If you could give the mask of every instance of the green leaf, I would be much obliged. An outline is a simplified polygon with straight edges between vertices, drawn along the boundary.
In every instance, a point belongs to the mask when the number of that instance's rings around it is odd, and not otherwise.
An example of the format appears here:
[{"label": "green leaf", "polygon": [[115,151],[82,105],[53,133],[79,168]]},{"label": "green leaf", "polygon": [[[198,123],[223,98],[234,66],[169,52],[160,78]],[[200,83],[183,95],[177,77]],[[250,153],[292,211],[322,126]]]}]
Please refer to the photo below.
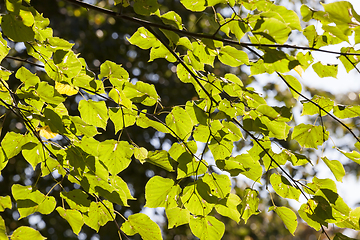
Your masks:
[{"label": "green leaf", "polygon": [[99,79],[105,78],[110,79],[115,78],[115,79],[128,81],[129,77],[129,75],[127,71],[119,65],[113,62],[106,60],[100,67],[100,73],[98,76]]},{"label": "green leaf", "polygon": [[36,85],[36,95],[44,102],[45,102],[49,104],[53,104],[56,106],[65,101],[65,98],[60,95],[54,88],[54,87],[50,85],[46,82],[40,82],[40,83]]},{"label": "green leaf", "polygon": [[199,42],[194,42],[192,43],[193,49],[193,54],[199,58],[200,60],[201,58],[201,62],[208,65],[213,66],[214,58],[215,60],[216,53],[209,48],[206,45],[202,44],[197,43]]},{"label": "green leaf", "polygon": [[148,16],[155,13],[159,9],[159,5],[157,2],[157,0],[136,0],[134,3],[133,8],[134,6],[134,11],[138,14],[146,16]]},{"label": "green leaf", "polygon": [[14,240],[31,239],[36,240],[40,240],[47,239],[41,235],[40,232],[32,228],[25,226],[20,226],[19,228],[15,229],[15,230],[9,239]]},{"label": "green leaf", "polygon": [[39,212],[42,214],[49,214],[55,209],[56,203],[55,198],[53,197],[46,196],[39,191],[34,189],[30,186],[22,186],[18,184],[15,184],[11,187],[13,196],[16,201],[18,210],[20,214],[20,219],[26,217],[35,212]]},{"label": "green leaf", "polygon": [[79,117],[77,116],[69,116],[71,121],[70,129],[73,134],[78,135],[83,135],[87,137],[93,137],[94,135],[98,134],[96,127],[86,123]]},{"label": "green leaf", "polygon": [[341,40],[349,43],[349,37],[347,36],[351,35],[351,32],[349,28],[342,29],[337,26],[333,26],[323,25],[322,27],[324,31],[325,31]]},{"label": "green leaf", "polygon": [[86,212],[89,210],[91,201],[88,198],[89,195],[87,194],[83,191],[79,189],[75,189],[68,192],[61,192],[60,195],[63,199],[65,199],[67,203],[70,207],[71,209],[78,210],[82,212]]},{"label": "green leaf", "polygon": [[[292,87],[290,88],[289,86],[289,89],[292,95],[295,99],[298,99],[299,95],[298,93],[301,93],[302,89],[302,85],[301,84],[294,76],[288,75],[283,75],[283,76],[288,84]],[[297,91],[294,91],[295,90]]]},{"label": "green leaf", "polygon": [[57,207],[56,209],[61,217],[65,219],[70,225],[74,233],[78,235],[84,223],[84,221],[81,213],[76,210],[70,209],[65,209],[61,207]]},{"label": "green leaf", "polygon": [[106,105],[104,101],[100,101],[96,102],[90,99],[91,100],[81,100],[79,103],[79,110],[81,117],[86,123],[105,129],[106,127],[107,122],[108,118],[108,111]]},{"label": "green leaf", "polygon": [[6,228],[4,219],[0,216],[0,239],[8,239],[7,232],[6,233]]},{"label": "green leaf", "polygon": [[[74,86],[80,87],[84,90],[86,91],[88,88],[88,90],[93,91],[99,94],[104,93],[104,89],[103,82],[90,77],[90,76],[84,74],[80,74],[75,77],[74,77],[72,81]],[[93,94],[92,92],[90,93]]]},{"label": "green leaf", "polygon": [[31,26],[33,24],[30,24],[26,23],[30,21],[34,22],[34,19],[32,14],[28,11],[20,11],[19,15],[11,13],[2,16],[1,21],[1,25],[3,33],[10,39],[15,42],[22,42],[33,41],[34,39],[35,34]]},{"label": "green leaf", "polygon": [[169,154],[164,150],[155,150],[157,151],[152,151],[148,152],[148,155],[146,159],[146,162],[148,162],[154,165],[162,168],[170,172],[172,172],[174,171],[173,167],[170,162]]},{"label": "green leaf", "polygon": [[329,168],[334,175],[337,181],[343,182],[342,181],[342,179],[345,175],[345,170],[343,166],[339,161],[335,160],[330,160],[326,157],[323,157],[321,158],[324,162]]},{"label": "green leaf", "polygon": [[169,132],[169,130],[163,123],[149,119],[148,117],[147,119],[145,112],[141,112],[138,117],[136,121],[136,123],[139,127],[144,128],[152,127],[158,131],[160,132],[167,133]]},{"label": "green leaf", "polygon": [[1,143],[2,149],[4,152],[7,159],[9,159],[17,155],[21,152],[23,146],[28,143],[32,141],[33,141],[33,139],[29,134],[25,135],[20,134],[13,132],[7,132]]},{"label": "green leaf", "polygon": [[247,55],[244,51],[238,50],[236,48],[229,46],[225,46],[220,49],[218,57],[221,62],[226,65],[228,65],[232,67],[236,67],[241,65],[244,64],[249,65],[249,60]]},{"label": "green leaf", "polygon": [[339,1],[341,2],[337,2],[326,4],[322,4],[325,10],[326,14],[328,14],[330,19],[335,23],[338,24],[353,24],[352,17],[350,10],[353,9],[352,4],[348,2],[344,1]]},{"label": "green leaf", "polygon": [[186,9],[190,10],[191,11],[200,12],[204,10],[205,10],[207,5],[205,0],[192,1],[186,0],[180,0],[180,1]]},{"label": "green leaf", "polygon": [[195,142],[194,141],[185,142],[187,147],[183,144],[174,143],[171,148],[170,147],[169,153],[172,158],[179,163],[178,167],[177,168],[177,179],[185,178],[186,177],[199,175],[203,174],[207,171],[207,167],[204,163],[204,161],[199,161],[194,158],[193,153],[197,152],[197,147]]},{"label": "green leaf", "polygon": [[[124,192],[122,193],[121,193],[121,197],[128,200],[137,200],[131,194],[130,190],[127,184],[123,179],[116,175],[114,176],[110,176],[110,182],[109,180],[110,185],[114,187],[115,191],[120,192]],[[125,196],[125,197],[123,196],[124,194]],[[126,203],[126,201],[124,202]],[[124,204],[126,205],[128,204]]]},{"label": "green leaf", "polygon": [[248,178],[256,182],[261,183],[261,177],[263,173],[262,172],[263,170],[258,160],[254,159],[251,154],[245,153],[238,155],[235,157],[230,157],[229,159],[216,161],[216,164],[219,168],[229,172],[232,176],[235,176],[239,174],[243,174],[244,175]]},{"label": "green leaf", "polygon": [[336,105],[335,107],[334,105],[333,111],[334,115],[339,118],[343,119],[348,118],[354,118],[360,116],[360,106],[352,106]]},{"label": "green leaf", "polygon": [[167,61],[172,62],[176,62],[177,60],[177,58],[162,44],[159,45],[159,46],[151,48],[150,55],[150,57],[149,62],[150,62],[158,58],[165,58]]},{"label": "green leaf", "polygon": [[121,230],[126,234],[131,236],[137,233],[139,233],[143,240],[161,240],[162,238],[160,229],[158,225],[154,222],[146,215],[142,213],[137,213],[129,216],[127,221],[121,226]]},{"label": "green leaf", "polygon": [[202,181],[208,185],[210,189],[211,193],[211,195],[213,195],[221,199],[226,197],[229,193],[230,195],[231,187],[231,182],[228,176],[226,175],[221,175],[213,173],[211,174],[205,174],[202,179]]},{"label": "green leaf", "polygon": [[48,155],[48,153],[44,151],[44,148],[42,144],[38,143],[29,143],[24,146],[23,147],[22,154],[28,163],[30,163],[34,171],[38,163],[44,162],[46,158]]},{"label": "green leaf", "polygon": [[2,147],[0,145],[0,173],[1,175],[1,170],[5,168],[8,162],[8,158],[6,156],[4,151]]},{"label": "green leaf", "polygon": [[146,148],[142,147],[138,148],[140,147],[135,147],[134,150],[134,157],[140,161],[142,163],[144,163],[146,158],[147,158],[148,154],[148,150]]},{"label": "green leaf", "polygon": [[9,48],[5,39],[3,39],[2,34],[1,32],[0,35],[0,62],[8,55],[10,48],[10,46]]},{"label": "green leaf", "polygon": [[207,125],[207,116],[205,112],[198,106],[196,102],[192,101],[188,101],[186,104],[185,109],[186,111],[189,115],[191,119],[194,124],[200,123],[202,125]]},{"label": "green leaf", "polygon": [[313,69],[317,74],[320,78],[329,77],[331,77],[336,78],[338,71],[338,65],[333,65],[327,64],[329,65],[324,65],[320,62],[318,62],[312,65]]},{"label": "green leaf", "polygon": [[[195,182],[187,185],[183,190],[183,195],[181,196],[181,200],[185,207],[187,209],[193,214],[195,215],[204,216],[208,215],[212,210],[215,204],[207,202],[200,194],[199,191],[206,191],[205,187],[209,185],[205,184],[198,184],[203,181],[197,181]],[[205,192],[206,196],[204,197],[209,197],[208,192]]]},{"label": "green leaf", "polygon": [[172,208],[177,206],[176,200],[181,190],[179,186],[175,184],[173,180],[167,178],[163,178],[159,176],[155,176],[150,179],[146,185],[145,189],[145,193],[146,203],[145,207],[155,208],[160,207]]},{"label": "green leaf", "polygon": [[171,112],[166,117],[165,121],[167,126],[172,130],[171,132],[175,137],[179,137],[181,140],[185,140],[190,137],[191,132],[193,127],[192,120],[189,115],[183,108],[179,107],[174,107]]},{"label": "green leaf", "polygon": [[206,216],[204,217],[192,217],[191,216],[189,225],[191,230],[193,234],[201,240],[220,240],[222,237],[225,231],[225,227],[224,223],[223,223],[214,217],[212,216]]},{"label": "green leaf", "polygon": [[59,49],[61,50],[56,50],[53,56],[53,62],[56,66],[55,65],[55,69],[48,69],[50,68],[49,64],[45,64],[45,67],[46,71],[53,80],[57,81],[61,81],[70,78],[70,79],[78,75],[80,72],[82,68],[81,62],[77,57],[73,51],[66,51]]},{"label": "green leaf", "polygon": [[159,46],[160,44],[159,40],[151,33],[146,29],[144,27],[140,27],[131,37],[131,38],[127,40],[133,45],[135,45],[142,49],[148,49],[150,48]]},{"label": "green leaf", "polygon": [[313,148],[317,149],[317,146],[321,145],[327,140],[329,136],[329,132],[325,130],[322,126],[317,126],[309,124],[304,124],[302,123],[296,126],[295,125],[292,135],[292,139],[296,140],[302,147]]},{"label": "green leaf", "polygon": [[[190,83],[195,82],[194,78],[193,77],[183,65],[184,64],[178,64],[176,69],[178,78],[184,83]],[[193,67],[186,63],[183,63],[192,71],[194,70]]]},{"label": "green leaf", "polygon": [[134,85],[131,83],[127,82],[124,87],[123,91],[126,97],[132,100],[133,102],[140,103],[147,106],[151,106],[155,104],[160,100],[158,95],[155,89],[154,85],[149,84],[141,81],[139,81]]},{"label": "green leaf", "polygon": [[[327,112],[324,112],[325,111],[321,110],[321,116],[324,116],[329,112],[333,109],[334,104],[333,100],[330,99],[322,96],[319,96],[315,95],[312,99],[312,101],[316,103],[322,108],[326,111]],[[310,115],[319,114],[320,112],[320,111],[319,107],[318,107],[311,102],[305,102],[307,103],[303,103],[303,110],[301,115]]]},{"label": "green leaf", "polygon": [[258,209],[259,202],[258,193],[257,191],[246,187],[242,201],[238,207],[238,209],[241,215],[241,217],[245,222],[246,224],[247,220],[252,216],[250,215],[256,215],[260,213],[260,212]]},{"label": "green leaf", "polygon": [[7,208],[12,209],[12,205],[10,196],[0,196],[0,212],[2,212]]},{"label": "green leaf", "polygon": [[[287,24],[288,24],[289,27],[294,30],[302,31],[302,28],[300,24],[300,20],[296,12],[291,10],[288,10],[286,7],[277,5],[273,3],[269,9],[272,17],[276,18],[281,21]],[[303,21],[305,21],[304,18]],[[272,14],[275,13],[277,14]]]},{"label": "green leaf", "polygon": [[312,218],[315,218],[311,215],[313,215],[313,201],[311,201],[309,200],[307,204],[302,204],[299,210],[298,211],[299,216],[311,227],[315,229],[317,231],[319,231],[321,227],[321,224],[316,220]]},{"label": "green leaf", "polygon": [[342,151],[344,150],[339,150],[339,151],[351,160],[358,164],[360,164],[360,153],[356,151],[348,152]]},{"label": "green leaf", "polygon": [[178,29],[183,29],[182,24],[182,20],[179,14],[173,11],[169,11],[162,15],[161,14],[161,19],[164,24],[170,25]]},{"label": "green leaf", "polygon": [[294,236],[294,233],[297,227],[298,223],[296,214],[289,208],[285,207],[276,207],[273,206],[269,208],[269,211],[274,210],[280,217],[291,234]]},{"label": "green leaf", "polygon": [[333,180],[326,178],[328,179],[318,179],[317,177],[313,177],[313,182],[307,184],[305,189],[303,190],[306,192],[313,195],[317,193],[320,189],[329,189],[332,191],[336,191],[336,184]]},{"label": "green leaf", "polygon": [[177,207],[173,207],[175,208],[166,208],[165,211],[167,216],[168,222],[168,229],[182,225],[190,222],[190,211],[186,209]]},{"label": "green leaf", "polygon": [[107,140],[102,142],[98,145],[99,160],[106,166],[108,170],[112,175],[116,175],[128,167],[131,162],[131,157],[133,154],[133,148],[128,142],[124,141]]},{"label": "green leaf", "polygon": [[277,174],[278,173],[273,173],[270,177],[270,182],[276,193],[280,196],[284,198],[288,198],[297,200],[298,202],[301,192],[300,190],[292,186],[288,180],[284,177]]},{"label": "green leaf", "polygon": [[313,12],[307,5],[303,4],[300,9],[301,14],[303,18],[302,20],[306,22],[307,22],[312,19],[313,13]]},{"label": "green leaf", "polygon": [[241,202],[241,200],[236,194],[230,193],[227,198],[220,200],[219,203],[215,205],[215,208],[217,212],[223,216],[229,217],[230,218],[238,223],[239,223],[240,219],[241,216],[237,207]]},{"label": "green leaf", "polygon": [[253,34],[257,37],[256,40],[261,43],[273,43],[284,44],[287,40],[291,30],[289,26],[283,22],[275,18],[260,18],[256,23],[256,24],[253,29]]},{"label": "green leaf", "polygon": [[102,202],[91,202],[88,214],[83,216],[85,224],[97,231],[98,233],[100,226],[104,226],[107,222],[111,221],[115,218],[115,214],[113,208],[113,204],[106,200],[102,200]]},{"label": "green leaf", "polygon": [[[238,41],[239,42],[245,34],[247,32],[250,30],[248,25],[239,19],[236,21],[230,21],[230,19],[225,19],[227,20],[227,24],[222,23],[223,24],[222,31],[229,31],[230,30],[236,37]],[[226,29],[227,25],[229,29],[227,30]]]}]

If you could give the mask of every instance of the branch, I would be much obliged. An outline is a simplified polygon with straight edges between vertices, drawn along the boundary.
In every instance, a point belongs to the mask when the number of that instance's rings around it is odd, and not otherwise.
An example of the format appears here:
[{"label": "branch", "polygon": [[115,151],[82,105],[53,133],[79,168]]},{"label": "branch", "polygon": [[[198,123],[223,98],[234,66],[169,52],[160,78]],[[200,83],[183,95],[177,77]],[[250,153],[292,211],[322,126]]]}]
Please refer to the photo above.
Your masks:
[{"label": "branch", "polygon": [[17,60],[18,61],[23,62],[39,67],[44,68],[44,66],[30,61],[26,59],[18,58],[19,57],[6,56],[5,58],[13,60]]},{"label": "branch", "polygon": [[180,34],[193,37],[209,39],[229,44],[236,45],[243,47],[263,47],[284,48],[305,50],[322,52],[332,54],[336,54],[345,56],[349,56],[351,55],[356,56],[360,56],[360,53],[345,53],[334,51],[325,50],[311,47],[306,47],[287,44],[264,44],[248,43],[240,42],[226,38],[222,38],[211,35],[191,32],[184,30],[177,29],[171,26],[155,23],[141,19],[125,15],[120,14],[114,11],[103,8],[77,0],[65,0],[67,1],[85,8],[94,10],[114,17],[119,18],[142,25],[142,26],[153,27],[168,30]]},{"label": "branch", "polygon": [[[332,114],[327,111],[318,104],[298,91],[289,84],[286,80],[280,73],[276,71],[276,73],[284,82],[288,87],[300,96],[302,97],[323,111],[327,114],[332,118],[346,129],[348,130],[348,132],[352,134],[355,139],[359,142],[360,142],[360,138],[345,124],[340,120],[337,118]],[[263,57],[251,48],[247,47],[248,50],[252,52],[260,58],[263,59]]]}]

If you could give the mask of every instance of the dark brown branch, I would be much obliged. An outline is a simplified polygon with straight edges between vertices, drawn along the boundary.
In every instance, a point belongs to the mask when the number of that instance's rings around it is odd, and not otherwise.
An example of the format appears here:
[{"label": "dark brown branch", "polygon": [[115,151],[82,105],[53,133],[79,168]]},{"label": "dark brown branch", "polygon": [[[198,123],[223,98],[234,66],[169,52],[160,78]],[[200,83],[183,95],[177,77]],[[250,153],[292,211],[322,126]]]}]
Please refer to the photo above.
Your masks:
[{"label": "dark brown branch", "polygon": [[30,61],[26,59],[19,58],[17,57],[7,56],[4,58],[14,60],[27,63],[38,67],[44,68],[44,66]]},{"label": "dark brown branch", "polygon": [[360,56],[360,53],[345,53],[333,51],[326,50],[310,47],[306,47],[287,44],[266,44],[246,43],[224,38],[217,37],[212,35],[191,32],[184,30],[177,29],[171,26],[155,23],[141,19],[125,15],[120,14],[116,12],[77,0],[65,0],[67,1],[85,8],[94,10],[115,17],[139,24],[143,26],[148,26],[171,31],[180,34],[187,36],[191,36],[197,38],[203,38],[218,41],[229,44],[236,45],[243,47],[263,47],[284,48],[304,50],[323,52],[325,53],[334,54],[348,56],[353,55]]}]

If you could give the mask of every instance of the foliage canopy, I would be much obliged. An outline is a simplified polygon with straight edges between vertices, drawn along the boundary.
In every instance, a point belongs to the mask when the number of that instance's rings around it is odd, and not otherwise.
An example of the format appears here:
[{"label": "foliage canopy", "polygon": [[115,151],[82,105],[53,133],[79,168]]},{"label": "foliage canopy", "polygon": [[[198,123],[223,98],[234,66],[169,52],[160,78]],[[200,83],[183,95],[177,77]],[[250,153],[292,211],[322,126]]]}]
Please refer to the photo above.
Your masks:
[{"label": "foliage canopy", "polygon": [[[126,215],[117,210],[118,205],[123,213],[135,199],[128,175],[122,174],[132,167],[156,169],[157,174],[149,179],[142,191],[145,208],[164,208],[169,229],[188,224],[193,235],[201,239],[222,239],[226,229],[223,216],[239,223],[259,214],[261,196],[257,187],[264,186],[271,201],[266,210],[276,212],[291,235],[295,235],[300,219],[329,239],[328,228],[331,224],[343,229],[360,230],[360,206],[352,210],[337,192],[335,181],[296,173],[322,160],[333,174],[335,180],[341,182],[346,173],[343,163],[315,150],[333,144],[328,140],[337,134],[334,122],[344,130],[343,135],[352,135],[354,146],[334,146],[339,152],[356,164],[360,163],[360,140],[351,122],[360,115],[359,105],[339,104],[327,94],[319,92],[309,97],[301,82],[302,73],[311,67],[320,78],[337,76],[339,65],[317,62],[312,53],[321,52],[337,56],[347,72],[358,69],[360,51],[355,48],[360,42],[360,17],[351,4],[345,1],[323,4],[323,11],[313,9],[304,4],[300,9],[303,23],[296,12],[267,0],[212,0],[202,1],[180,0],[182,9],[169,9],[165,2],[152,0],[115,0],[113,6],[103,1],[97,5],[75,0],[64,0],[62,4],[78,4],[74,16],[81,18],[85,8],[98,14],[94,21],[119,21],[123,24],[138,24],[126,38],[126,44],[147,57],[148,64],[158,62],[171,70],[168,79],[178,82],[165,87],[179,93],[182,86],[190,92],[186,98],[179,98],[175,104],[169,100],[171,93],[167,90],[159,94],[156,82],[130,77],[136,74],[124,65],[108,60],[102,62],[98,69],[93,70],[75,48],[73,41],[55,36],[56,26],[51,27],[49,19],[35,9],[29,0],[5,0],[6,11],[1,16],[0,61],[21,61],[25,66],[13,69],[0,67],[0,105],[4,112],[3,119],[8,115],[24,126],[11,129],[4,120],[0,137],[0,172],[5,172],[11,160],[23,157],[36,173],[36,181],[19,184],[9,184],[10,194],[0,197],[0,210],[13,209],[15,205],[21,219],[37,214],[42,215],[57,214],[67,221],[74,233],[79,234],[85,225],[97,232],[109,222],[114,222],[120,238],[138,234],[144,239],[162,239],[161,227],[140,211]],[[276,105],[269,105],[267,99],[248,83],[263,73],[273,74],[288,88],[285,93],[279,92]],[[27,226],[12,227],[0,216],[0,238],[23,239],[45,239],[40,232]],[[169,147],[149,147],[142,143],[154,139],[138,133],[149,130],[167,140]],[[253,183],[240,191],[235,179],[240,175]],[[308,45],[290,45],[293,36],[306,38]],[[307,121],[299,122],[292,115],[300,106]],[[20,42],[25,49],[23,58],[11,56]],[[302,206],[296,211],[283,201],[288,199],[300,202]],[[348,43],[337,51],[325,50],[325,46]],[[322,33],[312,24],[315,20],[321,24]],[[346,239],[341,233],[336,233],[333,239]],[[42,187],[41,182],[50,180],[51,186]],[[204,24],[201,29],[195,24]]]}]

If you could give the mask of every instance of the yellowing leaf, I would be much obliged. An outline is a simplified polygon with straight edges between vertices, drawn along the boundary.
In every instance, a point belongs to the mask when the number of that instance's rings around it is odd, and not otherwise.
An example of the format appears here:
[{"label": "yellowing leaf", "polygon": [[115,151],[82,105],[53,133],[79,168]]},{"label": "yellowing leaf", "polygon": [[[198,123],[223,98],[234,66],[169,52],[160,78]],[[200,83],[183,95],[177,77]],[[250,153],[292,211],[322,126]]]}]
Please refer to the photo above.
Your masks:
[{"label": "yellowing leaf", "polygon": [[293,69],[302,77],[303,72],[304,72],[303,68],[299,65],[298,65]]},{"label": "yellowing leaf", "polygon": [[61,94],[65,94],[69,96],[74,95],[78,93],[78,88],[74,87],[70,85],[61,83],[59,82],[55,82],[55,89]]},{"label": "yellowing leaf", "polygon": [[47,125],[39,128],[37,128],[37,131],[39,131],[40,136],[45,137],[43,138],[49,139],[53,138],[59,134],[52,132],[49,126]]}]

